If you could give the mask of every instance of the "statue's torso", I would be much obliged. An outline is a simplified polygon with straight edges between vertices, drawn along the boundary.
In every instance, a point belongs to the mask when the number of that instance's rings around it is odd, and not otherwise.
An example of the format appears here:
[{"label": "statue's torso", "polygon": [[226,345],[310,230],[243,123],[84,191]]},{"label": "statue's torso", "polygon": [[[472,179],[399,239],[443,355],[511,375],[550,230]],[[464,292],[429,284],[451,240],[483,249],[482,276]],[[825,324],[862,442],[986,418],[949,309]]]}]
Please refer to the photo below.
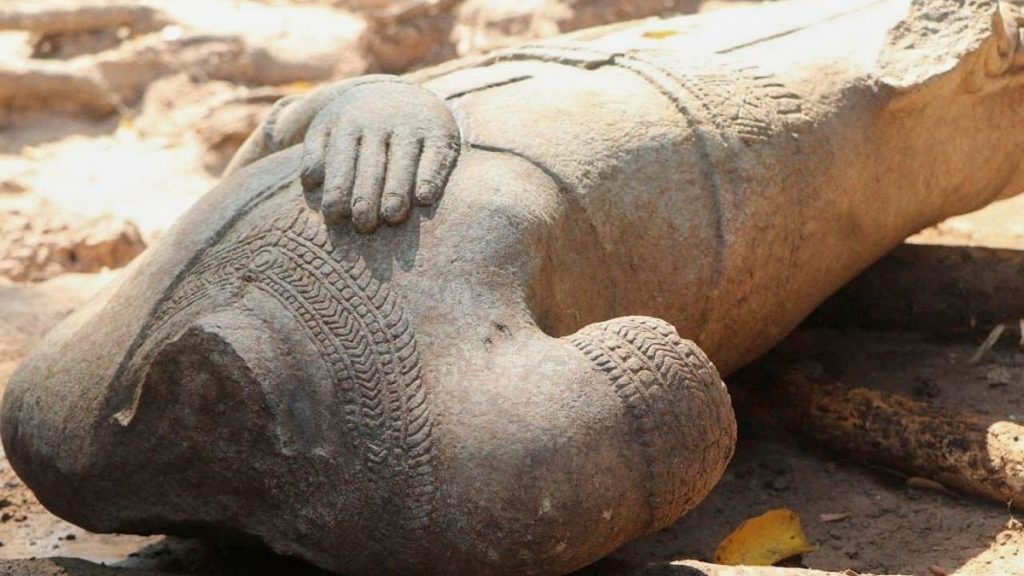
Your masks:
[{"label": "statue's torso", "polygon": [[[799,69],[776,72],[755,64],[713,55],[687,57],[673,50],[649,48],[610,51],[590,43],[559,43],[513,50],[428,80],[426,85],[450,101],[469,146],[524,156],[557,179],[564,192],[575,196],[611,269],[626,271],[610,280],[616,286],[616,314],[646,314],[669,319],[686,335],[717,352],[702,335],[706,332],[734,332],[737,324],[753,325],[754,340],[760,344],[776,337],[807,312],[808,298],[796,298],[802,305],[771,318],[780,308],[776,300],[756,292],[785,284],[799,263],[788,260],[807,239],[800,226],[825,213],[814,205],[832,203],[845,191],[831,175],[831,158],[841,155],[840,146],[831,141],[827,126],[836,120],[835,109],[821,104],[847,89],[857,89],[857,71],[842,67],[819,87],[805,82],[809,72]],[[643,275],[643,289],[636,286],[636,276]],[[764,334],[756,325],[765,317]],[[748,302],[749,307],[735,306],[737,300]]]}]

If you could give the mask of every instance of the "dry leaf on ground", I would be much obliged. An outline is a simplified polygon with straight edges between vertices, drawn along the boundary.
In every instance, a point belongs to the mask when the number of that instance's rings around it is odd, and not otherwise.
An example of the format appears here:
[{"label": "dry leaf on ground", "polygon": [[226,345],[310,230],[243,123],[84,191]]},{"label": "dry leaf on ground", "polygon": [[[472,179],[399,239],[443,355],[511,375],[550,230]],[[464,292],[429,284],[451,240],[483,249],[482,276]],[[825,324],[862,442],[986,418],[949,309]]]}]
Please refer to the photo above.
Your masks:
[{"label": "dry leaf on ground", "polygon": [[800,520],[796,513],[791,510],[782,508],[770,510],[759,516],[746,520],[721,542],[715,554],[715,563],[729,565],[770,566],[787,558],[816,550],[818,547],[809,543],[802,530]]}]

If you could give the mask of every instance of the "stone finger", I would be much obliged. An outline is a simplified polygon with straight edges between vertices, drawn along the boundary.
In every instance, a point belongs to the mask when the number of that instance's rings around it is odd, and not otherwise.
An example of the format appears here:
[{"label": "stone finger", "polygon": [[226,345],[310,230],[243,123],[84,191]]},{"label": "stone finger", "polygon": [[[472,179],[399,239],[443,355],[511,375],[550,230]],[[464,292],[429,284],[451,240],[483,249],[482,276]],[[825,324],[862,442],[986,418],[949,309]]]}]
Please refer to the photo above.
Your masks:
[{"label": "stone finger", "polygon": [[351,203],[351,211],[354,227],[361,232],[371,232],[377,227],[379,220],[380,202],[387,168],[388,138],[386,134],[364,134],[359,151]]},{"label": "stone finger", "polygon": [[381,202],[381,216],[387,224],[397,224],[405,220],[408,216],[418,165],[421,155],[423,143],[422,139],[400,141],[392,139],[388,153],[388,164],[383,196]]},{"label": "stone finger", "polygon": [[347,133],[334,135],[330,138],[326,154],[324,184],[322,203],[322,212],[326,221],[330,224],[338,223],[351,215],[350,206],[356,166],[360,153],[360,142],[361,138],[358,134]]},{"label": "stone finger", "polygon": [[304,141],[300,167],[300,181],[304,192],[309,193],[324,183],[325,171],[325,160],[330,132],[327,123],[319,123],[312,125]]},{"label": "stone finger", "polygon": [[422,152],[417,177],[415,196],[418,203],[423,206],[435,204],[440,198],[458,156],[459,146],[457,139],[429,139],[425,141]]}]

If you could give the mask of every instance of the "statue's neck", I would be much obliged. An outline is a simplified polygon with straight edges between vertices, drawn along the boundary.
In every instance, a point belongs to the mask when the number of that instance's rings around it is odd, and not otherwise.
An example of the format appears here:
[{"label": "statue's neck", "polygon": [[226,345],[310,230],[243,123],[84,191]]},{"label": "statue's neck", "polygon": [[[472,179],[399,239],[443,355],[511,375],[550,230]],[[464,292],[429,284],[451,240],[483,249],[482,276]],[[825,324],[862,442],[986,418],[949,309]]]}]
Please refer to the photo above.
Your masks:
[{"label": "statue's neck", "polygon": [[887,249],[919,230],[951,216],[979,209],[994,200],[1024,190],[1024,172],[1020,168],[1024,153],[1024,134],[1010,118],[1015,110],[1024,110],[1024,104],[998,100],[1008,98],[1006,91],[989,95],[954,95],[939,93],[897,94],[862,76],[860,80],[843,80],[844,88],[827,92],[829,100],[816,103],[815,108],[829,111],[815,118],[815,130],[801,140],[801,184],[812,196],[804,196],[801,202],[814,204],[814,217],[831,220],[840,228],[857,235],[843,242],[864,242],[866,252]]},{"label": "statue's neck", "polygon": [[986,94],[966,94],[952,90],[947,86],[935,86],[906,97],[898,95],[880,114],[877,121],[879,140],[876,174],[895,198],[889,199],[895,209],[908,217],[918,227],[958,214],[976,210],[999,198],[1021,191],[1021,162],[1024,140],[1011,117],[1021,104],[1009,101],[1007,91],[996,91]]}]

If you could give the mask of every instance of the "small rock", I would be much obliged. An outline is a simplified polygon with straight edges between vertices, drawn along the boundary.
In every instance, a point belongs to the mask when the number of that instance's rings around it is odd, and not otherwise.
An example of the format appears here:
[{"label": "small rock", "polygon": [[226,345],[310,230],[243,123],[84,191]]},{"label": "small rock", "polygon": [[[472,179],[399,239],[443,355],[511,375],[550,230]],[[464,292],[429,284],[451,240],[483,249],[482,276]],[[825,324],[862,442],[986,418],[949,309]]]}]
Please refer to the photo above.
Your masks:
[{"label": "small rock", "polygon": [[44,203],[34,212],[11,210],[0,212],[0,276],[15,281],[35,281],[44,280],[65,272],[97,272],[107,268],[118,268],[127,264],[146,247],[137,225],[126,220],[109,216],[85,218],[59,212]]}]

